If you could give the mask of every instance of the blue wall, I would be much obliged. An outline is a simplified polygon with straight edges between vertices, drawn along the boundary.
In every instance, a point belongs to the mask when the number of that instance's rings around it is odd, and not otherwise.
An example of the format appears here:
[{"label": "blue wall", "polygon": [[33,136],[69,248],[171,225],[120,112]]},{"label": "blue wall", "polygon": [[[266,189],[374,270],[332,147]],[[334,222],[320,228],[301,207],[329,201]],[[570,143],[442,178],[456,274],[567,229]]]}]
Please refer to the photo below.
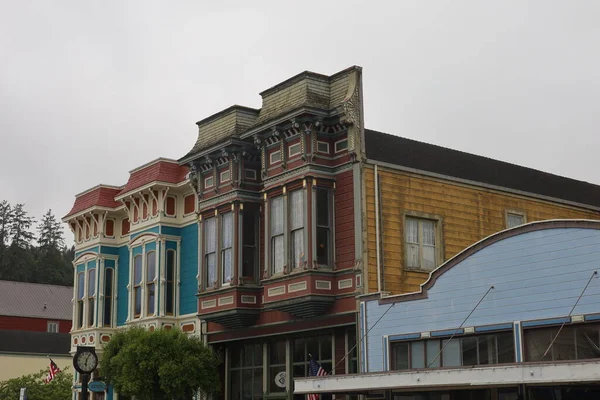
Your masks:
[{"label": "blue wall", "polygon": [[180,279],[181,283],[180,288],[180,315],[193,313],[197,313],[197,300],[196,296],[198,289],[198,281],[196,277],[198,270],[198,226],[195,222],[194,224],[181,228],[181,262]]},{"label": "blue wall", "polygon": [[[372,328],[366,342],[368,372],[384,370],[384,336],[456,329],[461,324],[490,286],[494,287],[464,325],[468,327],[561,317],[567,316],[594,271],[600,269],[600,230],[581,228],[549,228],[509,237],[489,245],[454,266],[441,275],[427,293],[429,298],[396,302],[377,324],[378,320],[392,304],[379,304],[377,300],[366,301],[366,317],[367,329]],[[600,312],[600,279],[595,277],[572,315],[596,313]]]},{"label": "blue wall", "polygon": [[123,246],[119,248],[119,259],[117,275],[118,279],[117,291],[118,295],[117,302],[117,325],[121,326],[125,324],[127,317],[128,304],[129,300],[128,296],[127,285],[129,281],[129,251],[127,246]]}]

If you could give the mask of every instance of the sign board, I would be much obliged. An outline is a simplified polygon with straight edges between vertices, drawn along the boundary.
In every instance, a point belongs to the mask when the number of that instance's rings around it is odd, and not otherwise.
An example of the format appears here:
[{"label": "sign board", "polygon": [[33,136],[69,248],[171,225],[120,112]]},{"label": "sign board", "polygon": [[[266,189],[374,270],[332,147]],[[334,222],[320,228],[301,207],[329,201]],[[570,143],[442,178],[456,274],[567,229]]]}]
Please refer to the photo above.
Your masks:
[{"label": "sign board", "polygon": [[106,390],[106,386],[105,382],[101,381],[92,381],[88,383],[88,389],[93,392],[96,393],[104,392]]},{"label": "sign board", "polygon": [[278,387],[283,388],[287,387],[286,386],[286,372],[284,371],[282,371],[275,376],[275,383]]}]

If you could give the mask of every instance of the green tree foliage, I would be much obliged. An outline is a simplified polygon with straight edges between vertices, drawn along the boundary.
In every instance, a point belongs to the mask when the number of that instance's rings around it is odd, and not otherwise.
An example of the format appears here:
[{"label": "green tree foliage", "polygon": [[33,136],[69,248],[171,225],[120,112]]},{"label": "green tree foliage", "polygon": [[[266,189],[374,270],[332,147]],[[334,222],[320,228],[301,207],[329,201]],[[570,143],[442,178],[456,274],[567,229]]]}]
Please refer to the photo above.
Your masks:
[{"label": "green tree foliage", "polygon": [[178,400],[191,399],[193,394],[198,391],[208,394],[217,394],[220,388],[220,381],[218,371],[219,359],[199,338],[187,335],[177,329],[169,330],[160,329],[152,332],[139,328],[132,328],[114,334],[104,349],[101,365],[102,374],[118,393],[141,399],[154,400]]},{"label": "green tree foliage", "polygon": [[13,206],[6,201],[0,201],[0,279],[5,280],[64,285],[73,285],[73,271],[71,263],[74,255],[73,248],[67,249],[64,245],[64,236],[61,224],[50,210],[44,215],[38,227],[37,247],[34,243],[35,236],[31,229],[35,223],[35,219],[29,216],[23,204]]},{"label": "green tree foliage", "polygon": [[0,382],[0,399],[5,400],[19,400],[20,388],[27,388],[27,400],[70,400],[72,397],[72,389],[73,375],[64,371],[57,374],[51,383],[46,384],[42,381],[47,376],[48,370],[41,370],[40,372],[19,377]]}]

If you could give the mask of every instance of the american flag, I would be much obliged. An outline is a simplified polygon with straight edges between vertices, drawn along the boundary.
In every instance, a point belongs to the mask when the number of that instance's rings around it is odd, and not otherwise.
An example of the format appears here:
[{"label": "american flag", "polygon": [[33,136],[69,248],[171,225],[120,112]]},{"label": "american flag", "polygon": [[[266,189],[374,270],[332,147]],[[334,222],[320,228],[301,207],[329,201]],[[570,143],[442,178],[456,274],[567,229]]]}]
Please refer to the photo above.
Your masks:
[{"label": "american flag", "polygon": [[[309,376],[323,376],[327,375],[327,373],[318,362],[317,362],[312,357],[309,363]],[[319,400],[319,394],[314,394],[312,393],[307,395],[307,400]]]},{"label": "american flag", "polygon": [[61,372],[61,370],[60,369],[52,359],[50,359],[50,363],[49,372],[45,379],[44,378],[44,383],[48,384],[49,383],[54,379],[57,374]]}]

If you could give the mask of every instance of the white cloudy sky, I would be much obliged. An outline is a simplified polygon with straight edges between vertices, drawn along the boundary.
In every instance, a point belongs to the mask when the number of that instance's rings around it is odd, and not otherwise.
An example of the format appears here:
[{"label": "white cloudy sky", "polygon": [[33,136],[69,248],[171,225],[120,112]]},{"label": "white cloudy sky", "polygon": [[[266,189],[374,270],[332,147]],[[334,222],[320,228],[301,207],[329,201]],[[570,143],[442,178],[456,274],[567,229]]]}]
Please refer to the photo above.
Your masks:
[{"label": "white cloudy sky", "polygon": [[48,207],[61,217],[70,209],[75,194],[99,183],[124,184],[129,170],[160,156],[178,159],[190,149],[196,138],[195,122],[234,103],[260,108],[259,92],[306,69],[329,75],[354,64],[363,67],[367,127],[600,184],[598,155],[600,116],[600,2],[592,0],[436,1],[281,1],[128,1],[0,0],[0,198],[13,203],[22,202],[37,219]]}]

